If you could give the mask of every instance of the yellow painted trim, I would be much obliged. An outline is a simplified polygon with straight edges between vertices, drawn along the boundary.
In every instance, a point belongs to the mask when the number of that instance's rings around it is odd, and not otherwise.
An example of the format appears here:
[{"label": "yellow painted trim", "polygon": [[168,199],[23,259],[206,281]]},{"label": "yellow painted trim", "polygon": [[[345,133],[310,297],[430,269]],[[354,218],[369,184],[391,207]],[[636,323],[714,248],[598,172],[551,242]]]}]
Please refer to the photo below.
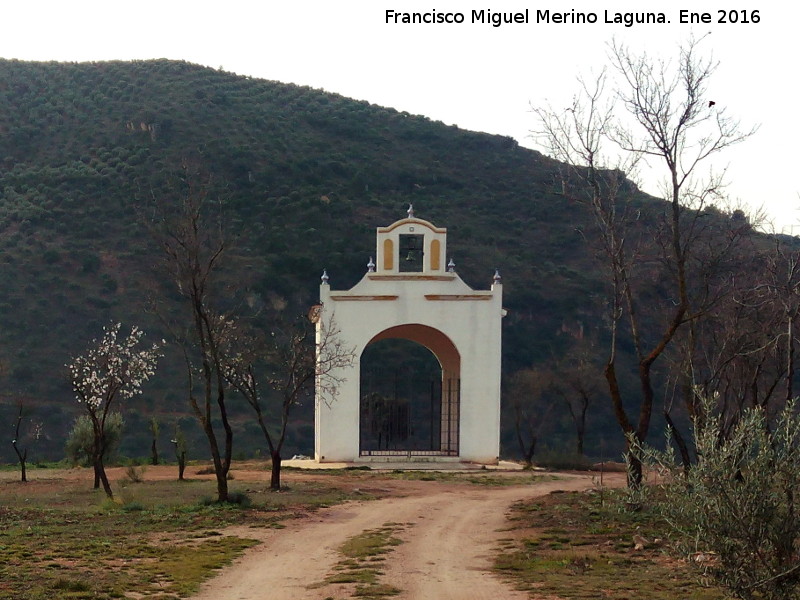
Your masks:
[{"label": "yellow painted trim", "polygon": [[441,244],[438,239],[434,239],[431,243],[431,270],[435,271],[439,271],[441,268]]},{"label": "yellow painted trim", "polygon": [[440,228],[427,221],[416,218],[404,218],[388,226],[376,228],[379,234],[388,233],[401,226],[407,224],[421,225],[428,228],[435,233],[446,234],[447,230],[446,228]]},{"label": "yellow painted trim", "polygon": [[385,271],[389,271],[393,270],[393,262],[394,255],[393,244],[393,240],[389,239],[385,239],[383,245],[383,268]]},{"label": "yellow painted trim", "polygon": [[435,301],[487,301],[492,299],[492,295],[449,295],[429,294],[425,295],[426,300]]},{"label": "yellow painted trim", "polygon": [[451,281],[455,279],[455,275],[430,275],[409,273],[396,275],[392,274],[388,275],[370,273],[366,276],[371,280],[400,281],[418,281],[422,280],[433,281]]},{"label": "yellow painted trim", "polygon": [[372,295],[350,296],[342,295],[340,296],[332,295],[328,297],[334,301],[392,301],[397,300],[399,296],[395,295]]}]

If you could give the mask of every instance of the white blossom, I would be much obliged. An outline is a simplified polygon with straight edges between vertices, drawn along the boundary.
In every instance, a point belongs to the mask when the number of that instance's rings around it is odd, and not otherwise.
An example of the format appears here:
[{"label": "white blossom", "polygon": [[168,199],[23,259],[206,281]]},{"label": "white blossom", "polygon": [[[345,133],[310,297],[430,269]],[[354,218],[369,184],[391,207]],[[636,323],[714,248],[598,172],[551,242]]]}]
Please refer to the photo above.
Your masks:
[{"label": "white blossom", "polygon": [[149,348],[139,348],[144,332],[134,325],[128,336],[120,338],[121,322],[104,328],[103,337],[99,340],[94,340],[85,354],[77,357],[67,366],[70,372],[70,379],[77,401],[86,405],[88,410],[95,411],[104,408],[118,396],[122,399],[127,399],[142,393],[142,384],[154,375],[157,362],[160,355],[160,344],[154,344]]}]

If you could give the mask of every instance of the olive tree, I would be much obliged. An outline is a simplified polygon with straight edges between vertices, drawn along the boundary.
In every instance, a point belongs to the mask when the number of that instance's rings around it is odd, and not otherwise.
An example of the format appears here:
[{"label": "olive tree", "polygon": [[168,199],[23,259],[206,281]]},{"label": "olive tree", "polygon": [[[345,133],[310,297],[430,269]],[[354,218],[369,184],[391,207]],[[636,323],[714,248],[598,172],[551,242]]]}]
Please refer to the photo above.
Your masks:
[{"label": "olive tree", "polygon": [[795,401],[789,403],[771,420],[764,408],[758,406],[746,409],[726,436],[720,436],[724,417],[718,409],[717,399],[703,400],[705,419],[695,421],[694,434],[697,462],[686,472],[671,450],[664,452],[638,447],[638,451],[645,462],[662,471],[663,498],[659,505],[676,538],[676,545],[682,554],[720,585],[742,600],[787,600],[800,598],[800,417]]},{"label": "olive tree", "polygon": [[[88,415],[84,414],[76,418],[69,433],[65,446],[66,455],[71,461],[73,465],[92,466],[92,450],[94,442],[94,434],[92,422]],[[105,452],[103,458],[104,463],[113,458],[118,450],[121,443],[125,423],[122,414],[118,412],[112,412],[107,417],[105,423]],[[99,473],[95,473],[94,488],[98,489],[100,485]]]}]

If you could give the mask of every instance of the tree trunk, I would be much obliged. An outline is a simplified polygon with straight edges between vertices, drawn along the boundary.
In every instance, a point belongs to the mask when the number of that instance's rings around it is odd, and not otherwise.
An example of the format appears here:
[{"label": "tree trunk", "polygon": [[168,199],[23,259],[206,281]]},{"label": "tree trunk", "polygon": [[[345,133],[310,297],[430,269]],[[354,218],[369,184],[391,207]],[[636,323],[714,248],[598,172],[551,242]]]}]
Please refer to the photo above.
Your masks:
[{"label": "tree trunk", "polygon": [[178,457],[178,471],[179,469],[178,480],[180,481],[184,481],[184,475],[186,464],[186,452],[181,452]]},{"label": "tree trunk", "polygon": [[788,321],[787,342],[787,364],[786,387],[786,402],[790,402],[794,399],[793,388],[794,366],[794,358],[793,319],[790,314]]},{"label": "tree trunk", "polygon": [[515,430],[520,451],[526,466],[532,466],[532,459],[534,454],[537,441],[537,437],[532,427],[527,422],[530,439],[529,444],[525,442],[525,437],[523,431],[523,424],[525,418],[519,406],[515,406]]},{"label": "tree trunk", "polygon": [[214,458],[215,472],[217,484],[217,488],[218,496],[217,500],[220,504],[228,501],[228,486],[227,475],[228,469],[224,468],[218,453]]},{"label": "tree trunk", "polygon": [[94,474],[94,478],[93,489],[99,489],[100,485],[100,472],[96,463],[97,462],[93,462]]},{"label": "tree trunk", "polygon": [[[21,482],[27,482],[26,467],[27,449],[22,452],[17,448],[16,439],[11,443],[18,457],[18,461],[20,465],[21,475]],[[18,427],[16,435],[18,435]]]},{"label": "tree trunk", "polygon": [[581,410],[579,418],[576,421],[576,437],[577,435],[576,449],[579,456],[584,456],[584,443],[586,432],[586,419],[589,403],[589,395],[583,392],[582,397]]},{"label": "tree trunk", "polygon": [[159,458],[157,448],[157,440],[154,438],[151,445],[151,464],[156,467],[159,463]]},{"label": "tree trunk", "polygon": [[517,439],[519,446],[520,452],[527,467],[532,466],[532,458],[535,452],[536,442],[537,440],[535,435],[531,434],[531,440],[529,445],[525,443],[520,423],[516,422],[516,429]]},{"label": "tree trunk", "polygon": [[271,474],[270,489],[273,491],[279,491],[281,488],[281,483],[280,479],[281,475],[281,458],[280,451],[271,452],[272,463]]},{"label": "tree trunk", "polygon": [[532,466],[532,459],[535,453],[537,439],[534,437],[531,441],[530,445],[527,450],[525,454],[525,462],[527,466]]},{"label": "tree trunk", "polygon": [[21,482],[27,482],[26,469],[27,447],[23,452],[17,447],[17,442],[20,438],[20,428],[23,417],[23,405],[20,400],[19,407],[19,411],[16,423],[14,438],[12,441],[12,445],[15,452],[17,454],[21,470]]},{"label": "tree trunk", "polygon": [[102,484],[103,489],[105,492],[108,498],[113,498],[113,493],[111,487],[104,469],[104,466],[102,456],[95,459],[95,472],[96,482],[99,477],[99,480]]},{"label": "tree trunk", "polygon": [[626,457],[628,466],[627,483],[630,490],[637,490],[641,487],[643,480],[643,465],[637,454],[629,447],[626,451]]},{"label": "tree trunk", "polygon": [[224,464],[220,454],[215,433],[211,423],[206,417],[201,420],[205,434],[209,442],[209,447],[211,452],[217,484],[218,502],[223,503],[228,501],[228,490],[227,477],[229,464]]},{"label": "tree trunk", "polygon": [[665,420],[669,428],[674,441],[679,450],[685,474],[688,475],[689,471],[691,468],[691,459],[688,447],[683,437],[678,430],[673,421],[669,413],[665,410],[664,414]]}]

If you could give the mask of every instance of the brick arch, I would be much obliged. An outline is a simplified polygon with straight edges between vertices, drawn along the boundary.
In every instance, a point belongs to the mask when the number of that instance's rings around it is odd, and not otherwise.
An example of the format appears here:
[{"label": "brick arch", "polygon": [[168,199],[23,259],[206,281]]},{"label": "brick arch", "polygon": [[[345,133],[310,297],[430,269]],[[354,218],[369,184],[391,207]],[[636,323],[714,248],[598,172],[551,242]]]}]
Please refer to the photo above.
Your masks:
[{"label": "brick arch", "polygon": [[376,335],[366,344],[365,348],[375,342],[386,339],[405,339],[420,344],[432,352],[439,362],[443,372],[443,377],[456,379],[460,377],[461,356],[456,346],[448,336],[436,328],[420,324],[404,324],[385,329]]}]

